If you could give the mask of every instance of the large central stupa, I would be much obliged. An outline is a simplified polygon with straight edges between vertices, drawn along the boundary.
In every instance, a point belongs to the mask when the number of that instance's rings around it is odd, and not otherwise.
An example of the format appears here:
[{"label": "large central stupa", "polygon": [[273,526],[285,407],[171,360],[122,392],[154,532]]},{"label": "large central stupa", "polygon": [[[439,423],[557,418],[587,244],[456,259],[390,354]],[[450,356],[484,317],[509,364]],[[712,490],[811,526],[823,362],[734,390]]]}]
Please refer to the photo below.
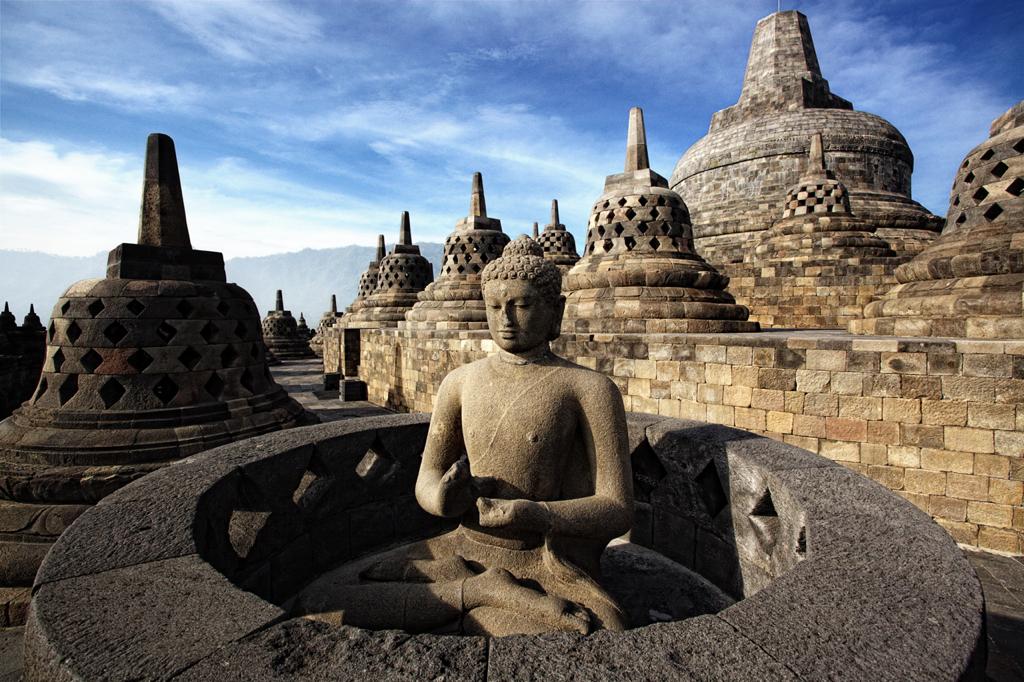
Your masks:
[{"label": "large central stupa", "polygon": [[853,110],[852,103],[832,93],[820,70],[806,16],[793,10],[773,14],[757,22],[738,103],[714,114],[708,134],[691,146],[678,162],[669,185],[683,197],[690,211],[697,250],[714,265],[741,262],[745,251],[776,218],[778,197],[800,181],[808,138],[821,131],[827,164],[847,185],[852,213],[878,228],[876,234],[889,242],[898,255],[918,253],[942,228],[942,220],[911,199],[912,152],[903,136],[893,125],[876,115]]}]

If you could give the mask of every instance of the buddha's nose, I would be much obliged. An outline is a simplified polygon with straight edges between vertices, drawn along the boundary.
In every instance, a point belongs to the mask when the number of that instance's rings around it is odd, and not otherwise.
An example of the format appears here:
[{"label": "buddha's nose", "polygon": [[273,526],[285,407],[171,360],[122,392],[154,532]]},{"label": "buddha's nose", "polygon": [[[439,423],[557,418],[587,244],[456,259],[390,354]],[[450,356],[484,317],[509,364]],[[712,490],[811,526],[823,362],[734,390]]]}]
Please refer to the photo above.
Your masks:
[{"label": "buddha's nose", "polygon": [[515,319],[511,306],[503,307],[501,319],[503,328],[516,328]]}]

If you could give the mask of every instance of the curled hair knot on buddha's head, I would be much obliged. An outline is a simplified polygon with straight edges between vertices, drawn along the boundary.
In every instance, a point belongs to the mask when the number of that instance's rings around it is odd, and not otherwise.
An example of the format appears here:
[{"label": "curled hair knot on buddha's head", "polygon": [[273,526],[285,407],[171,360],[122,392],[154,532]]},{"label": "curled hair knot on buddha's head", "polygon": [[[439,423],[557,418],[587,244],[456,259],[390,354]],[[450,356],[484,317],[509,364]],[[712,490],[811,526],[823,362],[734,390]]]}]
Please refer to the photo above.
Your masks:
[{"label": "curled hair knot on buddha's head", "polygon": [[490,281],[507,280],[517,280],[528,281],[538,288],[544,298],[552,302],[557,302],[561,295],[561,272],[555,265],[543,257],[543,248],[535,241],[524,234],[506,245],[500,257],[486,266],[481,275],[481,281],[484,286]]}]

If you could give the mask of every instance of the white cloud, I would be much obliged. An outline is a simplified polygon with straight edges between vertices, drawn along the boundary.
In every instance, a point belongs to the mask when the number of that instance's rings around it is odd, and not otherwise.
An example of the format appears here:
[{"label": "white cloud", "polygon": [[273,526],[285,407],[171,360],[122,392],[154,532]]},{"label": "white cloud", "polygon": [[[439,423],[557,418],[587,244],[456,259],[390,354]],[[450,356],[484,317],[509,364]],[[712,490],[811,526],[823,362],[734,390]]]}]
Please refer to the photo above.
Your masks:
[{"label": "white cloud", "polygon": [[111,103],[133,110],[186,110],[193,107],[202,96],[202,88],[192,83],[173,84],[157,81],[145,76],[108,72],[75,65],[65,65],[59,68],[48,66],[28,69],[17,74],[13,81],[24,86],[40,89],[69,101],[91,101]]},{"label": "white cloud", "polygon": [[268,62],[282,60],[310,48],[310,42],[320,40],[322,22],[318,16],[272,0],[262,0],[258,2],[245,2],[238,0],[160,0],[151,4],[152,8],[172,26],[188,35],[210,52],[229,59],[246,62]]},{"label": "white cloud", "polygon": [[[103,150],[75,151],[67,145],[36,141],[19,142],[0,138],[0,227],[5,245],[17,249],[36,250],[65,255],[83,255],[105,250],[136,237],[143,160]],[[316,190],[288,181],[236,159],[223,159],[206,166],[181,165],[184,198],[193,245],[197,248],[224,252],[227,257],[260,255],[349,244],[372,245],[382,226],[397,225],[397,209],[345,195]]]}]

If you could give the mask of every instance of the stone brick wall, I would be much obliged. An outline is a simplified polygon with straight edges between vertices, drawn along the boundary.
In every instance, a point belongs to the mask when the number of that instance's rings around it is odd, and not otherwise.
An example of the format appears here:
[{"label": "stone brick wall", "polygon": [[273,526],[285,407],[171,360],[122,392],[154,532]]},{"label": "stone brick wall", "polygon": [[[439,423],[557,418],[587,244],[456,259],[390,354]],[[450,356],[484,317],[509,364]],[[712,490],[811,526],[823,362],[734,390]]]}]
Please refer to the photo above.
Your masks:
[{"label": "stone brick wall", "polygon": [[[1019,554],[1024,548],[1024,341],[992,341],[858,337],[841,332],[806,331],[751,334],[605,335],[562,336],[556,343],[556,352],[611,376],[623,392],[626,410],[726,424],[791,443],[827,457],[886,485],[931,515],[960,543]],[[439,382],[453,368],[493,353],[493,344],[483,332],[420,339],[396,329],[363,331],[360,376],[368,384],[370,401],[400,410],[430,411]]]}]

